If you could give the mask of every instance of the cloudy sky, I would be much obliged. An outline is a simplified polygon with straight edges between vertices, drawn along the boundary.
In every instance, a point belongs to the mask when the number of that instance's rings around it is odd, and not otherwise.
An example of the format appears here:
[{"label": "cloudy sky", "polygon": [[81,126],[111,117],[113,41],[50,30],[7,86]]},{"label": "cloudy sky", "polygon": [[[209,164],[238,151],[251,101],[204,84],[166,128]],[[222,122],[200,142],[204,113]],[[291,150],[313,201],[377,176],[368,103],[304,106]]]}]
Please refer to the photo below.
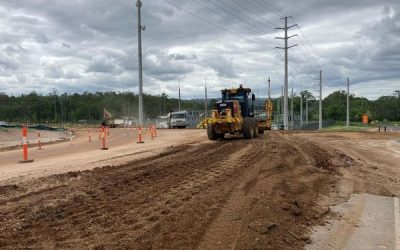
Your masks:
[{"label": "cloudy sky", "polygon": [[[318,72],[323,71],[324,96],[334,91],[346,88],[346,77],[350,77],[351,92],[374,100],[381,95],[391,95],[393,91],[400,88],[400,0],[306,0],[302,1],[244,0],[143,0],[142,21],[146,28],[143,34],[143,55],[144,89],[146,93],[159,94],[165,91],[169,96],[176,97],[179,84],[184,98],[203,98],[206,77],[210,97],[219,96],[218,89],[235,86],[241,83],[251,87],[258,96],[266,96],[266,81],[271,76],[272,96],[279,96],[284,74],[284,52],[274,47],[283,46],[283,40],[273,39],[284,34],[274,28],[283,26],[282,16],[294,16],[288,23],[300,25],[289,30],[289,34],[299,34],[288,42],[300,45],[289,50],[289,83],[294,85],[295,92],[299,92],[300,86],[316,94]],[[59,92],[138,91],[137,12],[134,0],[0,0],[0,92],[16,95],[33,91],[46,94],[55,90]]]}]

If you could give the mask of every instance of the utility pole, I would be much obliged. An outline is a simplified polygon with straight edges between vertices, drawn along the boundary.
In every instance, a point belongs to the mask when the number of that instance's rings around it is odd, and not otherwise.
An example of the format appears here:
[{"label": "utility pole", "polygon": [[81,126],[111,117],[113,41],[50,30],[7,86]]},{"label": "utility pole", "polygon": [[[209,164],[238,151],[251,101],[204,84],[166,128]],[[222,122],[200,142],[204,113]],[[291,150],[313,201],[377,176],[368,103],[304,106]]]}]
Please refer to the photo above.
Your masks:
[{"label": "utility pole", "polygon": [[268,80],[268,100],[271,101],[270,92],[270,83],[271,81],[269,77]]},{"label": "utility pole", "polygon": [[284,100],[283,86],[281,86],[281,96],[280,100],[281,102],[281,113],[279,114],[283,114],[283,109],[284,103],[282,102],[284,102],[283,98]]},{"label": "utility pole", "polygon": [[302,128],[303,124],[303,96],[302,87],[301,85],[300,98],[300,128]]},{"label": "utility pole", "polygon": [[275,120],[278,124],[279,123],[279,119],[278,119],[280,115],[281,111],[280,102],[281,104],[281,98],[279,98],[281,97],[277,98],[277,111],[275,116]]},{"label": "utility pole", "polygon": [[136,4],[138,11],[138,49],[139,79],[139,106],[138,104],[139,110],[139,126],[143,126],[143,86],[142,67],[142,45],[141,32],[145,30],[145,26],[142,26],[141,21],[141,10],[142,4],[141,0],[136,0]]},{"label": "utility pole", "polygon": [[129,96],[129,92],[127,95],[128,106],[127,107],[128,119],[129,121],[130,113],[130,107]]},{"label": "utility pole", "polygon": [[291,16],[287,17],[281,18],[285,20],[285,26],[282,28],[279,27],[275,29],[283,29],[285,33],[285,37],[276,37],[276,39],[282,39],[286,42],[284,47],[276,47],[276,48],[285,50],[285,69],[284,90],[284,130],[288,130],[288,49],[293,48],[291,47],[297,46],[297,44],[289,46],[288,45],[288,39],[293,38],[291,37],[297,36],[297,34],[290,36],[288,36],[288,30],[293,27],[297,25],[297,24],[292,25],[288,27],[288,18],[292,18]]},{"label": "utility pole", "polygon": [[181,99],[180,84],[180,79],[179,82],[179,91],[178,89],[179,93],[179,97],[178,106],[178,111],[181,111]]},{"label": "utility pole", "polygon": [[56,123],[57,119],[57,109],[56,105],[57,99],[57,93],[55,89],[53,89],[54,99],[54,123]]},{"label": "utility pole", "polygon": [[270,129],[271,129],[271,118],[273,110],[273,106],[270,95],[270,83],[271,81],[269,77],[268,79],[268,98],[265,104],[266,120],[266,127]]},{"label": "utility pole", "polygon": [[308,125],[308,97],[306,97],[306,125]]},{"label": "utility pole", "polygon": [[208,107],[207,92],[207,79],[205,75],[205,104],[204,102],[205,107],[205,111],[204,118],[206,118],[208,114]]},{"label": "utility pole", "polygon": [[347,108],[346,123],[346,127],[349,127],[349,111],[350,107],[349,98],[349,78],[347,78]]},{"label": "utility pole", "polygon": [[165,82],[165,86],[163,98],[163,115],[167,114],[166,113],[166,94],[167,82]]},{"label": "utility pole", "polygon": [[322,72],[320,69],[319,80],[319,130],[323,129],[322,128]]},{"label": "utility pole", "polygon": [[[62,93],[60,96],[60,101],[61,115],[61,120],[62,128],[64,128],[64,122],[63,118],[64,120],[63,113],[63,106]],[[89,120],[90,122],[90,119]]]},{"label": "utility pole", "polygon": [[294,102],[293,98],[294,100],[293,87],[293,82],[292,80],[292,84],[291,99],[291,116],[290,114],[291,120],[291,128],[293,131],[294,127],[294,111],[293,100]]}]

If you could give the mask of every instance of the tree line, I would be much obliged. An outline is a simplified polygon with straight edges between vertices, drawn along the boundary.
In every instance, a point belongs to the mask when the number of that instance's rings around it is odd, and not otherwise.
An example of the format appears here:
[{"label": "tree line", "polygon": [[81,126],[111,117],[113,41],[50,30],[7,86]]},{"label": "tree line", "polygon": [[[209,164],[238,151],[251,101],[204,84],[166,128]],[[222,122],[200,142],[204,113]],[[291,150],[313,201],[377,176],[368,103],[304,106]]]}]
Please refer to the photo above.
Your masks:
[{"label": "tree line", "polygon": [[[107,110],[116,118],[128,117],[135,118],[138,116],[138,95],[132,92],[100,92],[92,93],[88,92],[71,94],[67,93],[59,94],[55,92],[45,95],[39,94],[35,92],[28,93],[17,96],[9,96],[4,93],[0,93],[0,120],[12,123],[58,123],[65,122],[76,123],[81,122],[92,123],[96,123],[103,120],[103,109]],[[369,100],[366,98],[358,97],[353,94],[350,95],[350,117],[351,121],[360,121],[363,114],[367,114],[371,120],[377,120],[400,121],[400,90],[396,90],[391,96],[382,96],[375,100]],[[169,97],[165,94],[158,95],[144,94],[144,107],[145,119],[152,119],[178,109],[178,99]],[[346,91],[336,91],[323,99],[323,119],[341,121],[345,121],[346,117]],[[307,97],[309,104],[309,120],[317,119],[318,115],[318,101],[309,91],[304,91],[300,94],[303,96],[303,109],[305,113],[305,100]],[[204,99],[181,100],[181,110],[204,110]],[[293,100],[295,115],[300,113],[300,95],[294,95]],[[274,101],[274,110],[277,111],[281,99],[277,98],[272,101]],[[211,99],[208,103],[208,110],[211,110],[213,103],[217,100]],[[259,109],[263,109],[262,106],[263,101],[259,100],[257,105]]]},{"label": "tree line", "polygon": [[[39,94],[35,92],[18,96],[9,96],[4,93],[0,93],[0,120],[12,123],[60,123],[64,122],[75,123],[81,122],[90,123],[97,123],[103,120],[103,110],[105,109],[111,113],[114,118],[120,118],[127,117],[135,119],[138,115],[138,96],[132,92],[98,92],[94,93],[86,92],[80,94],[76,93],[72,94],[64,93],[59,95],[55,93],[51,93],[46,95]],[[143,94],[145,119],[152,119],[156,117],[178,109],[178,99],[168,97],[166,94],[158,95]],[[181,100],[181,109],[200,109],[204,108],[204,104],[195,101]]]}]

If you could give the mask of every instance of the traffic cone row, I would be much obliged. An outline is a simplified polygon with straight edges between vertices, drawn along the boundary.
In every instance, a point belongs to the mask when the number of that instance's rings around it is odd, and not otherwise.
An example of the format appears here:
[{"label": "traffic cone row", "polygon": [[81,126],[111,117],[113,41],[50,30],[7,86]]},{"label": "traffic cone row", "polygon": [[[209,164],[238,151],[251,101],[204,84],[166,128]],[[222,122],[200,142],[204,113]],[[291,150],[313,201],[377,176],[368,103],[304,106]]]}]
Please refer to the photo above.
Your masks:
[{"label": "traffic cone row", "polygon": [[[22,127],[23,147],[22,146],[23,154],[23,160],[18,161],[18,163],[24,163],[33,162],[33,160],[32,159],[28,159],[28,147],[27,136],[28,130],[26,126]],[[103,126],[99,129],[99,133],[98,138],[101,139],[101,150],[108,150],[108,147],[106,145],[106,140],[108,135],[109,137],[110,132],[108,127]],[[157,137],[157,131],[155,126],[154,124],[149,126],[149,131],[151,139],[154,140],[155,137]],[[137,143],[144,143],[144,141],[142,137],[142,130],[140,125],[137,130],[138,132]],[[38,150],[41,150],[42,148],[41,136],[39,132],[37,133],[38,141]],[[88,142],[92,142],[91,134],[91,130],[89,128],[88,133]],[[69,139],[70,145],[72,142],[72,132],[71,130]]]}]

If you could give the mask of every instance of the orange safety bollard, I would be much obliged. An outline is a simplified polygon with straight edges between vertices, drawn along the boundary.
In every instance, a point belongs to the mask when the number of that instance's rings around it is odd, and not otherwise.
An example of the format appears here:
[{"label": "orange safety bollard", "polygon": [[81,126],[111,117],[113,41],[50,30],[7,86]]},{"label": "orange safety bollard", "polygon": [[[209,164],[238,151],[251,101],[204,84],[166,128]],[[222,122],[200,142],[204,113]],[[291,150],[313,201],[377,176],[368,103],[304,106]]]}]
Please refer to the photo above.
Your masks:
[{"label": "orange safety bollard", "polygon": [[91,131],[89,128],[88,133],[88,142],[92,142],[91,137]]},{"label": "orange safety bollard", "polygon": [[41,136],[39,131],[37,134],[38,138],[38,150],[42,150]]},{"label": "orange safety bollard", "polygon": [[23,160],[17,162],[20,163],[29,163],[33,162],[33,159],[28,159],[28,152],[27,135],[27,127],[23,127],[22,129],[23,141]]},{"label": "orange safety bollard", "polygon": [[144,141],[142,139],[141,126],[139,126],[138,129],[138,139],[137,143],[144,143]]},{"label": "orange safety bollard", "polygon": [[102,145],[101,151],[102,150],[108,150],[108,148],[106,146],[106,130],[103,126],[101,129]]}]

